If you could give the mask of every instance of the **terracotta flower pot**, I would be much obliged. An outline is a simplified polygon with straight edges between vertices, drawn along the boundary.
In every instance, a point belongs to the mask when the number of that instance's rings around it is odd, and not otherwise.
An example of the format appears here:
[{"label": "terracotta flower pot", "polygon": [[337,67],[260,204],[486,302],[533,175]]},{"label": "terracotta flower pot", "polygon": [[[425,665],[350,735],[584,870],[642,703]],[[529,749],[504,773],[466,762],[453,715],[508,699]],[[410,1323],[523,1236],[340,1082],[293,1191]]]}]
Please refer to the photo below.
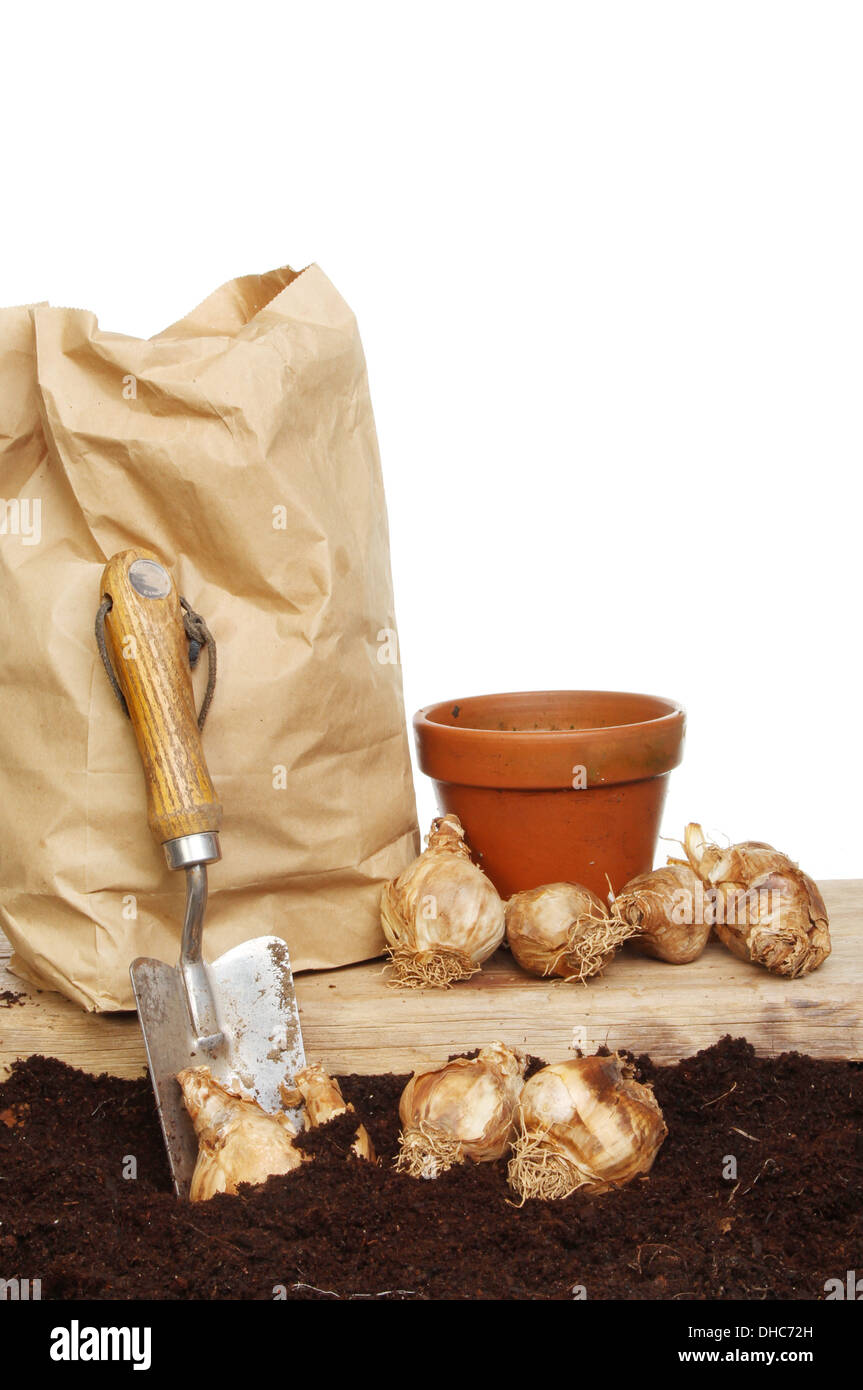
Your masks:
[{"label": "terracotta flower pot", "polygon": [[434,782],[440,808],[458,814],[475,854],[502,896],[554,881],[579,881],[605,899],[609,878],[617,893],[632,876],[652,869],[669,773],[681,761],[685,727],[685,711],[674,701],[646,695],[603,691],[553,691],[497,694],[440,703],[423,709],[413,717],[420,767]]}]

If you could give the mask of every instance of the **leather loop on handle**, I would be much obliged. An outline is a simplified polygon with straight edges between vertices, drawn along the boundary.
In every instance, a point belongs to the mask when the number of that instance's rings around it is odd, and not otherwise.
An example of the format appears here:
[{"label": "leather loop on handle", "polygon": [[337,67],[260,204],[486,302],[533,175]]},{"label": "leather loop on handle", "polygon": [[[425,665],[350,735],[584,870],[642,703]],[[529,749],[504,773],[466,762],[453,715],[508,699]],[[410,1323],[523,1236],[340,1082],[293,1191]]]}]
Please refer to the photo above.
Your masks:
[{"label": "leather loop on handle", "polygon": [[145,773],[150,828],[159,843],[200,832],[218,832],[223,815],[205,761],[196,712],[185,631],[176,585],[155,555],[143,549],[131,549],[112,557],[102,575],[102,594],[113,602],[105,622],[106,643],[118,682],[125,698]]}]

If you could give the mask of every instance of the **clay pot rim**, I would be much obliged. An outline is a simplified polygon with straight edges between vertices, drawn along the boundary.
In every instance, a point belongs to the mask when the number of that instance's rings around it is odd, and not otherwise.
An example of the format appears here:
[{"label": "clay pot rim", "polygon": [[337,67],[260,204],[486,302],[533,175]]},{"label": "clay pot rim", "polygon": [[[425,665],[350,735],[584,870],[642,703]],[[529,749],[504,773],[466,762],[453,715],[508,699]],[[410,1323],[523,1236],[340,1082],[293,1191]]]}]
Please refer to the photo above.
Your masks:
[{"label": "clay pot rim", "polygon": [[[617,730],[643,727],[675,720],[680,716],[685,717],[684,706],[670,698],[629,691],[593,689],[558,689],[492,693],[436,702],[417,711],[413,718],[414,728],[427,723],[450,730],[457,735],[467,733],[495,738],[506,737],[526,737],[532,739],[554,739],[608,735]],[[446,724],[433,718],[435,712],[463,706],[469,703],[500,701],[516,701],[528,698],[604,697],[608,695],[667,707],[664,713],[646,718],[613,725],[607,725],[581,729],[549,730],[516,730],[486,729],[468,724]]]},{"label": "clay pot rim", "polygon": [[[587,767],[587,787],[640,780],[665,774],[681,762],[686,720],[684,708],[673,699],[627,691],[587,690],[501,692],[438,702],[418,710],[413,719],[420,768],[436,781],[507,789],[562,789],[572,785],[572,767],[577,764]],[[468,723],[452,724],[435,717],[451,713],[454,706],[493,704],[516,707],[528,701],[571,703],[573,699],[598,700],[610,699],[644,706],[646,718],[602,726],[556,730],[475,728]]]}]

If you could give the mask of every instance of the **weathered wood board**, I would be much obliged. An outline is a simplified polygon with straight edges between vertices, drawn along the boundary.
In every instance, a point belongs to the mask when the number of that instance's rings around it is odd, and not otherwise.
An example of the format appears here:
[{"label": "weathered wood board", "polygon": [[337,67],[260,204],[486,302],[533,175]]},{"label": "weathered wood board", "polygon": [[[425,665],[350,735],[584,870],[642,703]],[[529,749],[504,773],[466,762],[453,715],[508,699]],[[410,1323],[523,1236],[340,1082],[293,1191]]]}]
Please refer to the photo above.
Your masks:
[{"label": "weathered wood board", "polygon": [[[675,1060],[708,1045],[726,1033],[746,1036],[763,1055],[794,1049],[816,1056],[863,1058],[863,881],[845,880],[821,884],[830,917],[834,952],[820,970],[801,980],[788,981],[737,960],[718,943],[712,943],[698,961],[678,968],[622,952],[603,977],[583,986],[547,982],[526,976],[503,951],[478,975],[448,991],[402,992],[387,987],[380,962],[298,976],[297,987],[307,1054],[337,1073],[400,1071],[499,1039],[550,1060],[565,1057],[574,1044],[591,1051],[601,1044],[649,1053],[658,1060]],[[57,1056],[85,1070],[135,1077],[145,1070],[144,1050],[135,1015],[88,1015],[56,993],[36,992],[7,971],[8,945],[0,935],[0,988],[25,994],[25,1003],[0,1008],[0,1077],[15,1058],[39,1052]]]}]

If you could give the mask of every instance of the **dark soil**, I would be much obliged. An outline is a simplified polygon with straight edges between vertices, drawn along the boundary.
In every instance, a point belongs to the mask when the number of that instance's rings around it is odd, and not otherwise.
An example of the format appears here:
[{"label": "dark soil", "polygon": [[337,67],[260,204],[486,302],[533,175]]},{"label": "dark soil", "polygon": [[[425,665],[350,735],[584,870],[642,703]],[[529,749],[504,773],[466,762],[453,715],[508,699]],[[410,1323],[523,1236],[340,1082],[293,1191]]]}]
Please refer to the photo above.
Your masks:
[{"label": "dark soil", "polygon": [[[371,1133],[381,1160],[377,1168],[348,1156],[354,1125],[344,1116],[308,1139],[316,1161],[255,1189],[192,1206],[173,1197],[149,1083],[91,1076],[38,1056],[18,1065],[0,1089],[0,1278],[42,1279],[42,1298],[272,1298],[282,1291],[289,1298],[466,1298],[569,1299],[580,1285],[591,1299],[822,1299],[826,1281],[863,1267],[863,1064],[816,1061],[793,1053],[759,1060],[745,1041],[729,1039],[670,1068],[637,1059],[642,1078],[652,1080],[670,1132],[651,1173],[622,1190],[592,1199],[576,1194],[562,1203],[512,1205],[503,1163],[457,1168],[435,1181],[419,1181],[392,1171],[402,1076],[345,1077],[341,1085]],[[737,1159],[737,1179],[722,1177],[731,1155]]]}]

